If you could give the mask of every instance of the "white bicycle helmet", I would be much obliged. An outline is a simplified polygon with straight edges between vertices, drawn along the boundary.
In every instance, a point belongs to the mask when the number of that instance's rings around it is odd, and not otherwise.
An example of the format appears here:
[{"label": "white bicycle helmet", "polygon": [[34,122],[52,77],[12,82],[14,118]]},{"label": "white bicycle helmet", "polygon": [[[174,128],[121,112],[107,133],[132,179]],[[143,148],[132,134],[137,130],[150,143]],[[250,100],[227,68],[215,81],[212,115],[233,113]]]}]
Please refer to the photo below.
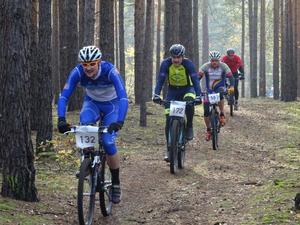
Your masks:
[{"label": "white bicycle helmet", "polygon": [[220,60],[221,56],[221,55],[219,51],[210,51],[209,54],[209,59],[212,60]]},{"label": "white bicycle helmet", "polygon": [[101,59],[102,55],[102,54],[99,48],[95,46],[85,46],[79,51],[78,58],[79,62],[86,62],[93,61]]}]

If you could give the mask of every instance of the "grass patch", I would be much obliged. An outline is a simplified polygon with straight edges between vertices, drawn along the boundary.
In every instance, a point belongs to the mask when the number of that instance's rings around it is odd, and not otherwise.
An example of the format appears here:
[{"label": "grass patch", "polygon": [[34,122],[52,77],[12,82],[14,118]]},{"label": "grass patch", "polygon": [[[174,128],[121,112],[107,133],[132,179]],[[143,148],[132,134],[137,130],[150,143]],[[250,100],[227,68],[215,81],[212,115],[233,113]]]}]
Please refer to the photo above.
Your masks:
[{"label": "grass patch", "polygon": [[[23,206],[25,204],[31,204],[29,203],[0,197],[0,224],[10,224],[29,225],[33,225],[50,224],[50,220],[46,219],[41,215],[36,215],[28,214],[24,212],[23,213],[19,206]],[[39,210],[43,204],[39,203],[32,203],[34,204],[38,204]],[[25,207],[24,206],[25,210],[27,209],[26,205]]]},{"label": "grass patch", "polygon": [[7,211],[15,209],[16,205],[15,203],[7,199],[0,198],[0,211]]},{"label": "grass patch", "polygon": [[1,214],[0,220],[0,224],[9,224],[28,225],[38,225],[47,224],[51,224],[51,221],[36,215],[29,215],[21,213],[15,214],[8,213],[4,213],[3,215]]},{"label": "grass patch", "polygon": [[254,196],[251,197],[249,203],[251,209],[249,213],[255,217],[244,223],[249,225],[254,220],[256,224],[279,224],[300,225],[300,219],[297,213],[293,211],[294,204],[293,200],[297,192],[300,192],[300,155],[299,136],[300,127],[298,122],[300,118],[300,102],[294,102],[292,103],[285,103],[278,104],[278,114],[282,115],[284,120],[277,123],[276,126],[280,126],[280,129],[286,129],[286,139],[281,142],[282,147],[275,151],[277,165],[282,169],[274,171],[274,175],[270,178],[269,182],[258,188]]}]

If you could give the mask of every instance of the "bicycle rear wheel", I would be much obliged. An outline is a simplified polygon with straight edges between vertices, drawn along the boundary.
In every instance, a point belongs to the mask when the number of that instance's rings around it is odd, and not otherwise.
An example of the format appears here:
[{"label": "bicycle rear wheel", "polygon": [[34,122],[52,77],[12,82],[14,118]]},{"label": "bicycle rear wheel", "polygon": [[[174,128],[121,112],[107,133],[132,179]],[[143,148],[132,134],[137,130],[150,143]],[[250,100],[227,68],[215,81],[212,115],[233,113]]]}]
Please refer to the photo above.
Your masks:
[{"label": "bicycle rear wheel", "polygon": [[218,148],[218,117],[217,113],[215,109],[212,109],[212,111],[210,117],[211,124],[212,138],[212,144],[213,150],[217,150]]},{"label": "bicycle rear wheel", "polygon": [[179,121],[175,119],[175,120],[172,121],[171,127],[169,133],[170,131],[170,139],[169,137],[170,143],[170,147],[169,151],[170,157],[170,172],[173,174],[175,174],[177,170],[178,166],[178,149],[179,131]]},{"label": "bicycle rear wheel", "polygon": [[94,212],[95,204],[95,184],[92,172],[91,164],[91,160],[87,158],[86,157],[81,164],[80,169],[78,185],[78,193],[77,198],[78,214],[79,224],[82,225],[91,225],[93,221]]},{"label": "bicycle rear wheel", "polygon": [[103,216],[108,216],[111,214],[112,210],[112,203],[110,195],[112,185],[111,180],[111,175],[107,165],[106,164],[106,159],[105,154],[102,158],[101,162],[100,171],[100,179],[98,185],[100,185],[100,190],[99,194],[100,200],[100,208]]}]

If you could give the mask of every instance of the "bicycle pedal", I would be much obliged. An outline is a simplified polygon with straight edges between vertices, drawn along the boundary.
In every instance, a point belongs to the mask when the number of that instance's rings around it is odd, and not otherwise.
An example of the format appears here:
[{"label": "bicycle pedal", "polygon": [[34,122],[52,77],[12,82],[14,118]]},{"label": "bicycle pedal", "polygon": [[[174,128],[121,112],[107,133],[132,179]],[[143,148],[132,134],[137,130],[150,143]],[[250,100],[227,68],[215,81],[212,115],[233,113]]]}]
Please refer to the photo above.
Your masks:
[{"label": "bicycle pedal", "polygon": [[168,163],[170,162],[169,158],[168,157],[164,157],[164,161]]}]

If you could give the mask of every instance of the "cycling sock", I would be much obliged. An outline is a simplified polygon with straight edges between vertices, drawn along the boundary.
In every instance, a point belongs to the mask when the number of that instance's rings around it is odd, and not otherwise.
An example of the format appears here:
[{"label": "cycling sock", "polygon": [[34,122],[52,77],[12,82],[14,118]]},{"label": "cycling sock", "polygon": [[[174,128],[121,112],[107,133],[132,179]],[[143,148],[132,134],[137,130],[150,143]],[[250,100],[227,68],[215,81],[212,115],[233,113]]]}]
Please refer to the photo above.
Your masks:
[{"label": "cycling sock", "polygon": [[118,185],[120,184],[119,175],[119,168],[117,169],[110,169],[112,178],[112,184],[114,185]]}]

